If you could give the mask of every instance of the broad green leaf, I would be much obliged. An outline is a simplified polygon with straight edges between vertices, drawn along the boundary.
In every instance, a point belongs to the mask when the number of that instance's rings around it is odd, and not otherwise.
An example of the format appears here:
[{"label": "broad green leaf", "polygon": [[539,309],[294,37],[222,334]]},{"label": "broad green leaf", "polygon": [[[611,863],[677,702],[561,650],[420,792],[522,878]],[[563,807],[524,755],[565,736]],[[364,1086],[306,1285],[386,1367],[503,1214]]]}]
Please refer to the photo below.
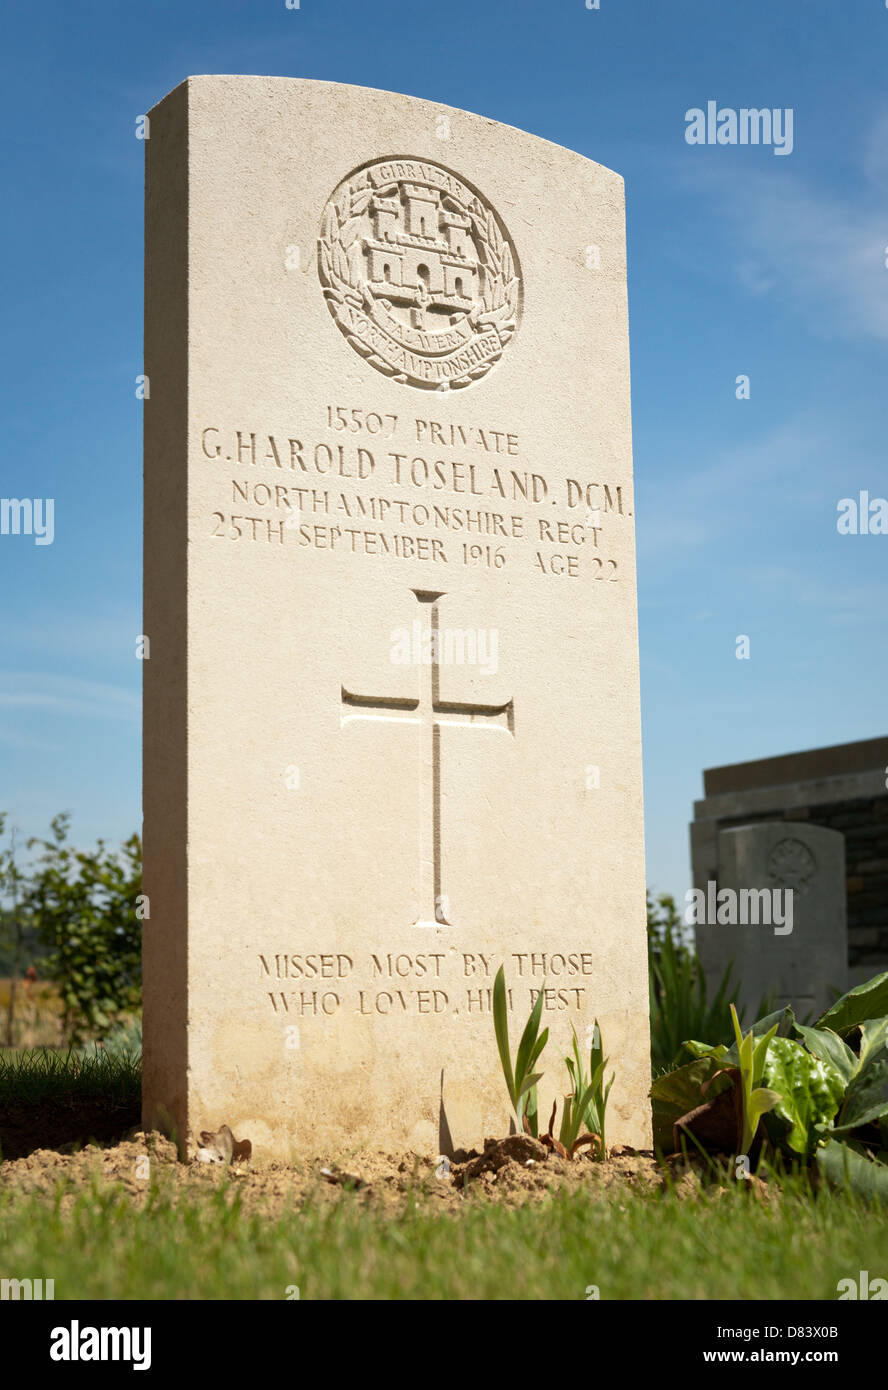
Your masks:
[{"label": "broad green leaf", "polygon": [[884,1051],[888,1043],[888,1018],[873,1018],[864,1021],[860,1026],[861,1036],[858,1052],[859,1065],[858,1070],[862,1069],[868,1062]]},{"label": "broad green leaf", "polygon": [[783,1008],[772,1012],[751,1025],[750,1030],[754,1037],[759,1037],[774,1028],[778,1037],[790,1037],[795,1020],[795,1016],[791,1007],[786,1006]]},{"label": "broad green leaf", "polygon": [[888,1164],[872,1160],[859,1148],[849,1143],[833,1140],[817,1151],[816,1160],[818,1169],[827,1182],[836,1187],[846,1187],[866,1198],[875,1198],[888,1203]]},{"label": "broad green leaf", "polygon": [[[777,1025],[774,1025],[765,1035],[761,1037],[752,1050],[752,1083],[753,1087],[757,1086],[763,1079],[765,1065],[769,1050],[777,1032]],[[786,1038],[780,1041],[788,1041]]]},{"label": "broad green leaf", "polygon": [[836,1115],[845,1089],[842,1075],[831,1063],[813,1055],[799,1042],[786,1038],[773,1038],[764,1063],[763,1077],[765,1086],[779,1097],[765,1126],[773,1143],[782,1143],[799,1156],[808,1157],[821,1138],[815,1126],[828,1123]]},{"label": "broad green leaf", "polygon": [[672,1152],[673,1146],[672,1128],[675,1121],[704,1102],[714,1099],[721,1091],[729,1088],[732,1083],[729,1077],[724,1075],[713,1081],[703,1095],[701,1088],[703,1083],[712,1079],[720,1068],[720,1060],[710,1055],[690,1062],[656,1079],[650,1091],[653,1113],[655,1146]]},{"label": "broad green leaf", "polygon": [[[702,1085],[712,1077],[719,1068],[719,1058],[709,1055],[690,1062],[655,1079],[650,1090],[651,1099],[662,1106],[674,1108],[677,1117],[696,1107],[706,1099],[712,1099],[719,1091],[711,1086],[704,1098],[701,1089]],[[722,1089],[726,1089],[730,1082],[726,1077]]]},{"label": "broad green leaf", "polygon": [[832,1029],[808,1027],[797,1022],[795,1028],[809,1052],[820,1060],[833,1066],[841,1076],[846,1087],[858,1068],[858,1058],[843,1040]]},{"label": "broad green leaf", "polygon": [[694,1040],[686,1040],[681,1046],[697,1058],[708,1056],[713,1056],[717,1058],[723,1057],[728,1049],[724,1044],[720,1044],[714,1047],[710,1044],[701,1042]]},{"label": "broad green leaf", "polygon": [[888,1116],[888,1019],[866,1020],[861,1026],[861,1042],[857,1072],[848,1085],[843,1104],[833,1131],[844,1134]]},{"label": "broad green leaf", "polygon": [[838,1034],[845,1034],[865,1021],[888,1016],[888,971],[853,989],[839,999],[816,1020],[815,1027],[820,1028],[828,1027]]}]

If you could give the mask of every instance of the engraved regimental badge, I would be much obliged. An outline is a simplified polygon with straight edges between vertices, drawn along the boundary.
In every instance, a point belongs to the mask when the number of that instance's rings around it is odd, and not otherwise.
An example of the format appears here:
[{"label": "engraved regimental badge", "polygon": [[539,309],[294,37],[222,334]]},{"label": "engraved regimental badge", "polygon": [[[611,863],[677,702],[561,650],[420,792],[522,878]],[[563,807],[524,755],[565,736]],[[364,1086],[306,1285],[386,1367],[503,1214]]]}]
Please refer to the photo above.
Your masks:
[{"label": "engraved regimental badge", "polygon": [[498,215],[474,188],[440,165],[410,158],[377,160],[348,175],[332,193],[323,214],[319,239],[319,276],[331,313],[351,346],[379,371],[403,383],[426,389],[461,388],[484,376],[497,361],[518,326],[521,300],[520,272],[513,245]]},{"label": "engraved regimental badge", "polygon": [[808,891],[817,866],[813,853],[801,842],[793,838],[786,838],[777,843],[771,853],[768,866],[770,876],[779,887],[789,888],[803,896]]}]

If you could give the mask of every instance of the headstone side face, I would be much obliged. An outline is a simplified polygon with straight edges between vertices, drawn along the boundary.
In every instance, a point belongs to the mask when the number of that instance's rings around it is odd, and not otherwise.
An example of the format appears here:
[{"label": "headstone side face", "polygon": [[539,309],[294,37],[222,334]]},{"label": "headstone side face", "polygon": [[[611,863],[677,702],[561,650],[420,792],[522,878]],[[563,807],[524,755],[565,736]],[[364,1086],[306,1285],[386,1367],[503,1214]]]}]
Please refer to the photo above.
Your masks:
[{"label": "headstone side face", "polygon": [[817,1017],[848,985],[844,838],[840,833],[822,828],[782,822],[767,822],[722,831],[718,837],[716,879],[709,893],[708,921],[696,927],[697,946],[710,990],[716,988],[728,964],[733,965],[734,996],[745,1011],[745,1024],[750,1025],[764,998],[776,1009],[789,1004],[801,1020]]},{"label": "headstone side face", "polygon": [[260,1161],[375,1144],[444,1153],[508,1131],[509,1115],[491,1019],[494,975],[505,964],[513,1051],[538,992],[549,1037],[539,1113],[564,1093],[573,1027],[586,1050],[597,1019],[615,1080],[608,1117],[611,1142],[650,1143],[648,1004],[623,181],[580,156],[484,118],[391,93],[283,78],[192,78],[150,113],[146,343],[146,585],[145,880],[152,916],[145,930],[145,1114],[187,1135],[228,1125]]},{"label": "headstone side face", "polygon": [[187,86],[182,85],[152,115],[146,154],[146,227],[144,357],[149,390],[144,403],[144,540],[143,633],[148,640],[143,667],[143,886],[150,912],[143,924],[143,1085],[145,1126],[164,1129],[183,1143],[187,1132],[188,1014],[188,889],[187,576],[188,514],[184,501],[188,484],[188,209]]}]

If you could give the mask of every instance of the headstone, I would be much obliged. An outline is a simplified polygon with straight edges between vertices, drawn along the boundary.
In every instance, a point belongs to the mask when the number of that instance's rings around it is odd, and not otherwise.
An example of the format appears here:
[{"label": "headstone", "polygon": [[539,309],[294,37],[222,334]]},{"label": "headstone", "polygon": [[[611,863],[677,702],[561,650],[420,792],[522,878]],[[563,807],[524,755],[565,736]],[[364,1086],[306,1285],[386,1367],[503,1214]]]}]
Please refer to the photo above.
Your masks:
[{"label": "headstone", "polygon": [[709,769],[704,772],[705,799],[695,802],[690,834],[694,884],[698,886],[715,877],[719,832],[742,825],[775,820],[819,826],[842,833],[845,843],[849,986],[857,985],[888,968],[888,762],[888,738],[882,737]]},{"label": "headstone", "polygon": [[844,839],[840,833],[816,826],[768,822],[722,831],[718,838],[718,867],[713,886],[698,884],[709,900],[705,922],[696,926],[697,947],[710,991],[715,991],[729,963],[735,988],[729,996],[745,1010],[744,1025],[750,1026],[765,998],[773,1010],[790,1004],[800,1021],[813,1020],[847,988],[847,940]]},{"label": "headstone", "polygon": [[612,1142],[649,1143],[649,1049],[623,184],[619,176],[571,151],[474,115],[388,92],[284,78],[192,77],[150,112],[147,184],[145,507],[145,893],[144,1119],[186,1136],[226,1124],[263,1159],[378,1144],[444,1152],[508,1132],[508,1109],[492,1025],[492,985],[505,964],[513,1048],[540,988],[550,1029],[539,1114],[564,1092],[572,1025],[585,1051],[597,1020],[615,1074],[607,1130]]}]

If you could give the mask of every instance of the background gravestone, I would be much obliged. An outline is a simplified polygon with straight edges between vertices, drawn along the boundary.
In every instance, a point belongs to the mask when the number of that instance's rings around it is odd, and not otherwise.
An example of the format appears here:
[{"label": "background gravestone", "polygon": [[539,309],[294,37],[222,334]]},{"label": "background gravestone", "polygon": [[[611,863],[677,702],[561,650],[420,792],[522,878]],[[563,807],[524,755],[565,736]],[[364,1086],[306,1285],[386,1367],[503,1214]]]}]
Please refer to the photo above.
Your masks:
[{"label": "background gravestone", "polygon": [[767,995],[774,1009],[790,1004],[800,1021],[816,1017],[847,988],[847,933],[845,895],[845,852],[842,834],[815,826],[771,822],[722,831],[718,838],[717,889],[793,890],[793,931],[786,935],[775,935],[772,925],[697,925],[696,938],[710,993],[716,989],[728,963],[733,962],[732,980],[737,987],[730,997],[745,1008],[745,1025],[750,1027],[761,1000]]},{"label": "background gravestone", "polygon": [[888,792],[886,788],[888,738],[882,737],[708,769],[703,773],[705,796],[694,804],[694,820],[690,826],[693,876],[696,887],[715,877],[718,834],[723,830],[762,821],[784,820],[790,826],[802,822],[841,832],[845,840],[849,988],[888,969]]},{"label": "background gravestone", "polygon": [[597,1017],[616,1078],[607,1130],[612,1142],[649,1142],[648,1010],[623,186],[620,177],[572,152],[480,117],[381,91],[278,78],[193,77],[151,111],[147,174],[145,489],[145,883],[152,910],[144,938],[144,1122],[192,1133],[226,1123],[263,1158],[369,1143],[444,1151],[508,1131],[508,1114],[492,1028],[491,995],[497,966],[506,963],[513,1047],[538,989],[546,987],[544,1023],[552,1029],[539,1113],[565,1088],[563,1057],[575,1025],[585,1049]]}]

